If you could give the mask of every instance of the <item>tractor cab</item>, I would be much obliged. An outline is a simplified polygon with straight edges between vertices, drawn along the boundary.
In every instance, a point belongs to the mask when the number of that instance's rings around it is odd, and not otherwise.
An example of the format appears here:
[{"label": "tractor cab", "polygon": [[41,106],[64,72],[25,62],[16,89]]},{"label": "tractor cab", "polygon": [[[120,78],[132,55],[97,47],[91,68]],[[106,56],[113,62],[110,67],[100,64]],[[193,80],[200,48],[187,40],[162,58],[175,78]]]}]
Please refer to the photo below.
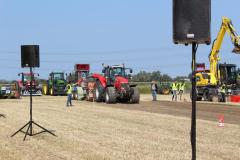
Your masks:
[{"label": "tractor cab", "polygon": [[[112,81],[115,81],[116,76],[117,77],[121,77],[129,79],[131,79],[131,77],[132,69],[130,68],[125,68],[125,66],[123,65],[114,65],[112,66],[104,66],[103,70],[102,71],[103,75],[104,73],[104,77],[106,77]],[[128,73],[129,71],[129,75]]]},{"label": "tractor cab", "polygon": [[81,83],[81,82],[86,80],[86,79],[89,75],[90,69],[90,65],[88,64],[75,64],[74,71],[75,69],[75,80],[73,81],[77,82]]},{"label": "tractor cab", "polygon": [[33,75],[30,73],[25,73],[21,72],[23,73],[20,73],[17,75],[22,77],[21,78],[20,84],[21,82],[20,86],[23,86],[30,87],[31,75],[33,79],[32,78],[32,83],[33,87],[37,85],[38,85],[35,79],[36,76],[39,76],[39,74],[35,73],[33,73]]},{"label": "tractor cab", "polygon": [[62,72],[53,72],[49,74],[49,76],[51,80],[64,80],[64,73]]},{"label": "tractor cab", "polygon": [[24,82],[26,82],[31,80],[31,75],[29,74],[24,74],[22,75],[23,81]]},{"label": "tractor cab", "polygon": [[22,73],[24,72],[20,73],[19,72],[18,76],[21,76],[21,80],[17,82],[19,83],[18,84],[21,90],[21,95],[25,96],[30,95],[30,90],[31,80],[31,76],[32,78],[32,95],[42,95],[41,89],[41,85],[38,81],[37,79],[36,81],[36,76],[38,76],[40,75],[36,73],[30,74],[32,73]]}]

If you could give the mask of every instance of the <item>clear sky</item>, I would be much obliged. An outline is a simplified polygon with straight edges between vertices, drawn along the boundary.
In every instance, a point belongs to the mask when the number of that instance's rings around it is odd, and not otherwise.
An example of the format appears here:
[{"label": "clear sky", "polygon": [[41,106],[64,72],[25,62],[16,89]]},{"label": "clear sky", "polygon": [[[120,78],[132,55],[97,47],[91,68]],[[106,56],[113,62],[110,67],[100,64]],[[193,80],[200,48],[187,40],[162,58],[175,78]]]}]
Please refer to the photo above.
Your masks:
[{"label": "clear sky", "polygon": [[[175,45],[172,42],[172,0],[71,0],[0,0],[0,79],[17,79],[17,73],[28,70],[20,68],[20,45],[25,44],[40,44],[40,67],[34,70],[39,73],[41,78],[47,78],[48,73],[52,71],[60,71],[71,72],[75,63],[91,63],[91,72],[100,72],[102,67],[101,63],[112,64],[118,64],[125,63],[127,67],[132,67],[135,73],[141,70],[152,71],[159,70],[172,76],[181,75],[187,75],[191,71],[190,67],[191,61],[191,46]],[[240,0],[212,0],[212,40],[215,39],[221,23],[221,17],[226,16],[232,19],[235,28],[240,32],[240,17],[239,12]],[[229,36],[226,36],[221,52],[222,62],[234,63],[239,65],[240,55],[235,55],[231,53],[232,47]],[[204,45],[200,45],[198,50],[197,57],[198,62],[203,62],[208,63],[208,56],[211,46]]]}]

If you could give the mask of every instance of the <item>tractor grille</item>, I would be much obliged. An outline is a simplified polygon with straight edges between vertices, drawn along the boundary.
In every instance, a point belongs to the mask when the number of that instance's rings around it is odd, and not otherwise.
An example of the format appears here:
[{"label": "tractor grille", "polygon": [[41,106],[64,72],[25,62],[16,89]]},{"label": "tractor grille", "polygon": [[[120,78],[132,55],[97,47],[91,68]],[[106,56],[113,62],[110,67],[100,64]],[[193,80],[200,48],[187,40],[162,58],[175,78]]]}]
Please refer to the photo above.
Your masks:
[{"label": "tractor grille", "polygon": [[130,91],[130,87],[128,83],[122,83],[121,85],[121,89],[122,87],[126,92],[127,93],[131,92]]}]

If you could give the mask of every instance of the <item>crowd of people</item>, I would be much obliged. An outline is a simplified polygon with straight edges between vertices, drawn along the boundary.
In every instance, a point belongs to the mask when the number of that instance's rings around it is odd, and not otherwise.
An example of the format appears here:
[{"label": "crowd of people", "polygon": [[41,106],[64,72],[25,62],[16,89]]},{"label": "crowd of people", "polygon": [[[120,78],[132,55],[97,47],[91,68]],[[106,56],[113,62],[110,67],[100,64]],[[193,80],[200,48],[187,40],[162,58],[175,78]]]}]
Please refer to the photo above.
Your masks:
[{"label": "crowd of people", "polygon": [[[171,83],[171,89],[172,99],[170,100],[175,101],[179,100],[178,99],[178,95],[180,101],[184,100],[185,102],[185,98],[184,96],[186,88],[186,85],[184,81],[175,81]],[[223,83],[222,83],[219,88],[219,102],[226,102],[226,85]],[[156,81],[152,81],[151,85],[152,99],[153,97],[152,101],[157,101],[157,97],[158,89],[159,88]]]},{"label": "crowd of people", "polygon": [[[179,94],[179,98],[180,102],[182,100],[184,100],[185,86],[186,86],[184,81],[178,82],[179,81],[175,81],[171,84],[172,100],[173,101],[177,101],[177,98]],[[151,84],[151,89],[153,101],[157,101],[158,86],[156,81],[153,80]]]}]

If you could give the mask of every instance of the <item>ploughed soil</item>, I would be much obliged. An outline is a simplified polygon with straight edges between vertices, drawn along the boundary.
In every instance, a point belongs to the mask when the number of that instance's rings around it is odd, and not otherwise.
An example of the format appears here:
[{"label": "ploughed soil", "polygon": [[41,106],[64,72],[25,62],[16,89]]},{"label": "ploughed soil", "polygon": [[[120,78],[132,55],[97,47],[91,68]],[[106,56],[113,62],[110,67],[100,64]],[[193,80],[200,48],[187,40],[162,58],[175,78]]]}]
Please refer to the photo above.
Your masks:
[{"label": "ploughed soil", "polygon": [[[190,102],[182,102],[160,101],[141,101],[140,104],[112,104],[106,105],[106,106],[114,108],[120,108],[122,109],[133,110],[151,112],[155,113],[166,114],[176,116],[187,117],[191,118],[192,110],[192,103]],[[235,124],[240,124],[240,105],[223,104],[219,103],[218,104],[214,103],[215,104],[208,103],[198,102],[196,106],[197,106],[197,119],[207,120],[212,121],[217,121],[219,116],[223,115],[226,123]]]}]

